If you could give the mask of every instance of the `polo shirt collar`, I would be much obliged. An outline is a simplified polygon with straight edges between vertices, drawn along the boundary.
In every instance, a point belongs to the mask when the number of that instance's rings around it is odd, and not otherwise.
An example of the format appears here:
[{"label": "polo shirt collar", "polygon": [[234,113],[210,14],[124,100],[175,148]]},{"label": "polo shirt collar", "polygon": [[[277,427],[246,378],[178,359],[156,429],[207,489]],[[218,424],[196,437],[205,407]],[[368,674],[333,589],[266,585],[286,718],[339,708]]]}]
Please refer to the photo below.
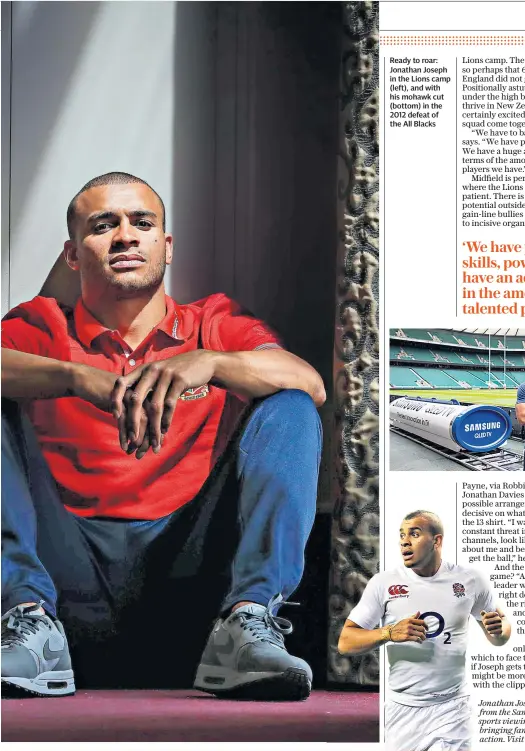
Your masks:
[{"label": "polo shirt collar", "polygon": [[[74,309],[74,319],[77,336],[80,342],[86,346],[91,347],[93,341],[97,337],[104,333],[112,333],[112,331],[99,322],[88,310],[80,297],[77,302]],[[180,308],[172,298],[166,295],[166,314],[161,321],[153,331],[161,331],[175,341],[184,341],[184,337],[180,334],[181,314]]]}]

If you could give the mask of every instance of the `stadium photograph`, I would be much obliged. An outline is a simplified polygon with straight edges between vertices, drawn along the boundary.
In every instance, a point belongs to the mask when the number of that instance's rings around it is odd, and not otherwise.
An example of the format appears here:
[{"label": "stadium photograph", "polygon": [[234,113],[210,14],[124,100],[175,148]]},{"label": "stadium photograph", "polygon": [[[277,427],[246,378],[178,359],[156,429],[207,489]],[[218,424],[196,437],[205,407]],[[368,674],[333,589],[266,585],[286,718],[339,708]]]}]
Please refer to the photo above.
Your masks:
[{"label": "stadium photograph", "polygon": [[523,471],[525,426],[518,421],[515,410],[518,387],[525,382],[525,329],[399,329],[390,329],[389,368],[390,402],[389,409],[390,435],[390,469],[401,471],[420,470],[447,471]]}]

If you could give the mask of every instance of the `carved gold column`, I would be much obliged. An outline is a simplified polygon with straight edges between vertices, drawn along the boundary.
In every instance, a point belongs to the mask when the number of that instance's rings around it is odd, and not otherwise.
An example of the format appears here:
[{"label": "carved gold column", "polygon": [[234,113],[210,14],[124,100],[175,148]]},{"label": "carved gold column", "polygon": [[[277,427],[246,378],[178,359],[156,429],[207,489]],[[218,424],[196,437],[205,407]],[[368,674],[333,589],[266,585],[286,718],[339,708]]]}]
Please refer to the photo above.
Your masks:
[{"label": "carved gold column", "polygon": [[378,683],[378,658],[376,652],[358,658],[342,657],[337,651],[337,641],[345,619],[359,599],[368,580],[379,568],[379,474],[378,453],[379,359],[378,284],[379,250],[378,215],[378,101],[379,97],[378,44],[379,2],[352,2],[344,4],[344,34],[341,77],[340,150],[338,182],[339,234],[334,375],[335,422],[333,439],[335,469],[333,485],[332,561],[330,574],[328,682],[374,685]]}]

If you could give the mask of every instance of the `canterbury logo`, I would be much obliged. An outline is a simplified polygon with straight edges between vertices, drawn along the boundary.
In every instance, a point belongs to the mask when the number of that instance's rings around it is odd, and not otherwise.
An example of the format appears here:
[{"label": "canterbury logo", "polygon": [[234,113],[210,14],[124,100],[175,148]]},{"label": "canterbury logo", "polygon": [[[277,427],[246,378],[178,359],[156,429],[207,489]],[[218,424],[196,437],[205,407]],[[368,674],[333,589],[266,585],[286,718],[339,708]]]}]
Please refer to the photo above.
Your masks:
[{"label": "canterbury logo", "polygon": [[393,585],[389,587],[388,591],[391,596],[396,596],[407,595],[408,593],[408,588],[404,585]]},{"label": "canterbury logo", "polygon": [[185,391],[180,395],[179,399],[184,401],[188,401],[206,397],[209,392],[208,384],[204,384],[203,386],[195,388],[190,388]]}]

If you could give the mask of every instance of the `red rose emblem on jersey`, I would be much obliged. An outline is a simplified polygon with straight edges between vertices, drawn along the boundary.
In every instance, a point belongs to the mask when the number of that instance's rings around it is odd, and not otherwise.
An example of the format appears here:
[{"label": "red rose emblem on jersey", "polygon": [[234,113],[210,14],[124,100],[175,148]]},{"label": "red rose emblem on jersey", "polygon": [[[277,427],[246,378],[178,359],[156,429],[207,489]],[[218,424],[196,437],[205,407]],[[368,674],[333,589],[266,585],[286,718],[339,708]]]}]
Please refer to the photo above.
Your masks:
[{"label": "red rose emblem on jersey", "polygon": [[453,591],[455,596],[459,598],[465,596],[465,588],[463,584],[459,583],[455,583],[454,585],[453,583]]},{"label": "red rose emblem on jersey", "polygon": [[205,385],[195,388],[189,388],[182,393],[179,398],[184,401],[189,401],[201,398],[206,397],[209,392],[208,384],[203,384]]},{"label": "red rose emblem on jersey", "polygon": [[392,597],[397,597],[401,596],[408,595],[408,587],[405,585],[393,585],[389,587],[388,592]]}]

